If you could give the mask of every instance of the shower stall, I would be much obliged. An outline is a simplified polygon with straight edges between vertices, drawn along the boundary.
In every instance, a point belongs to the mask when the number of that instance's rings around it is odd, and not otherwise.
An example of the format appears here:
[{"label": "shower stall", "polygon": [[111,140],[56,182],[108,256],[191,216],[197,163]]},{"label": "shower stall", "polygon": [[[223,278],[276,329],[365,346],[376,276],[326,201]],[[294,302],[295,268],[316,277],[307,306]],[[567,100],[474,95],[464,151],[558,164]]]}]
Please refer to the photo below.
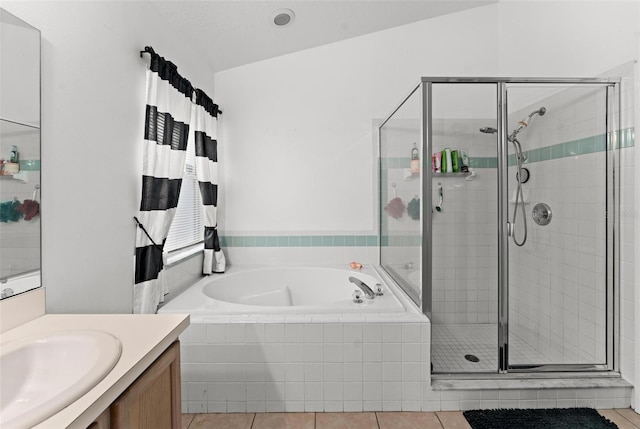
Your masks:
[{"label": "shower stall", "polygon": [[379,126],[380,234],[380,264],[431,320],[431,370],[433,374],[538,372],[553,371],[608,371],[617,369],[617,310],[619,227],[619,149],[630,143],[633,133],[620,128],[620,82],[610,79],[424,78]]}]

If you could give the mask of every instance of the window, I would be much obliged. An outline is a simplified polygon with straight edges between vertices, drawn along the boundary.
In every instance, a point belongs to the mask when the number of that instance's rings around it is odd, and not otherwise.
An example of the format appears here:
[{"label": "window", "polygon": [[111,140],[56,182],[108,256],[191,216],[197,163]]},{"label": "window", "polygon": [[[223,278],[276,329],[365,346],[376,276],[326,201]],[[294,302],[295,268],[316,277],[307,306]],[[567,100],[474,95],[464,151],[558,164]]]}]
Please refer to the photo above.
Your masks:
[{"label": "window", "polygon": [[187,146],[186,155],[185,170],[175,216],[171,225],[164,249],[165,253],[184,248],[203,241],[204,230],[204,226],[201,197],[195,169],[195,151],[192,139],[191,138]]}]

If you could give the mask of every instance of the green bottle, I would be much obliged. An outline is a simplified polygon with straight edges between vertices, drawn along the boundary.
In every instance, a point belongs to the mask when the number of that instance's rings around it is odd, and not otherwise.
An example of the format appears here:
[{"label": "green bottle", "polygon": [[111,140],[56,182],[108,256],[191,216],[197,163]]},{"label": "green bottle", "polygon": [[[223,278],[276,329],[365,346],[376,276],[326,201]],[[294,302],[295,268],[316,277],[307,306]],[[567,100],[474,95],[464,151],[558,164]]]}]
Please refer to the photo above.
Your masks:
[{"label": "green bottle", "polygon": [[447,158],[446,149],[441,151],[441,173],[447,173]]},{"label": "green bottle", "polygon": [[452,172],[460,172],[459,154],[458,150],[453,150],[452,152],[451,150],[452,164]]}]

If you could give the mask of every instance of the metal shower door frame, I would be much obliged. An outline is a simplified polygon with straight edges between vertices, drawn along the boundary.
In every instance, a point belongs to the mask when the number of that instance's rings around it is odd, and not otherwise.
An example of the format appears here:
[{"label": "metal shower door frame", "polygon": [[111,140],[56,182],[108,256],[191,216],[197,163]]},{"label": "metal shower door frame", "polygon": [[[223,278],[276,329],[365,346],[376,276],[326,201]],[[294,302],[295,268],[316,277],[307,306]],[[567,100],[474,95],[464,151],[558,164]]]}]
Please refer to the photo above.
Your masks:
[{"label": "metal shower door frame", "polygon": [[[616,371],[619,367],[618,343],[615,339],[619,332],[619,242],[619,180],[619,148],[616,135],[620,128],[620,97],[609,103],[610,92],[608,87],[614,87],[614,98],[619,92],[620,79],[604,78],[529,78],[495,77],[478,78],[468,77],[421,77],[422,109],[421,149],[423,154],[433,154],[432,84],[495,84],[497,101],[498,177],[498,214],[497,218],[498,238],[498,373],[541,372]],[[507,88],[509,84],[528,84],[603,85],[607,90],[606,135],[607,143],[605,154],[607,169],[607,207],[606,294],[607,298],[606,309],[606,364],[585,365],[577,364],[527,365],[510,365],[509,360],[509,282],[508,187],[508,157]],[[432,244],[432,210],[425,210],[421,218],[422,236],[422,312],[431,318],[433,285],[432,272],[433,249]],[[433,201],[432,181],[433,177],[431,166],[423,155],[422,166],[422,194],[426,202]],[[612,103],[615,112],[607,111]],[[608,120],[612,112],[614,121]]]}]

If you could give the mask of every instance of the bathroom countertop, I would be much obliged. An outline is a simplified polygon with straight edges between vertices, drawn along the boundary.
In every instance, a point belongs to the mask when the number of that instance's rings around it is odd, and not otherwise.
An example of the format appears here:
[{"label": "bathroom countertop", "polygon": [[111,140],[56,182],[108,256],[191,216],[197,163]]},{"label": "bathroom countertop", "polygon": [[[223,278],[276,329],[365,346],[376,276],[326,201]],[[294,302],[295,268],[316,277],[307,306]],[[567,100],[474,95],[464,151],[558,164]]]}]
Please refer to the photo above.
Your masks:
[{"label": "bathroom countertop", "polygon": [[112,370],[92,389],[70,405],[34,427],[39,429],[50,428],[86,428],[132,383],[168,348],[189,325],[189,316],[185,314],[121,315],[111,314],[65,315],[59,314],[47,314],[0,334],[0,344],[5,342],[56,331],[75,330],[100,330],[111,334],[121,341],[122,351],[120,358]]}]

